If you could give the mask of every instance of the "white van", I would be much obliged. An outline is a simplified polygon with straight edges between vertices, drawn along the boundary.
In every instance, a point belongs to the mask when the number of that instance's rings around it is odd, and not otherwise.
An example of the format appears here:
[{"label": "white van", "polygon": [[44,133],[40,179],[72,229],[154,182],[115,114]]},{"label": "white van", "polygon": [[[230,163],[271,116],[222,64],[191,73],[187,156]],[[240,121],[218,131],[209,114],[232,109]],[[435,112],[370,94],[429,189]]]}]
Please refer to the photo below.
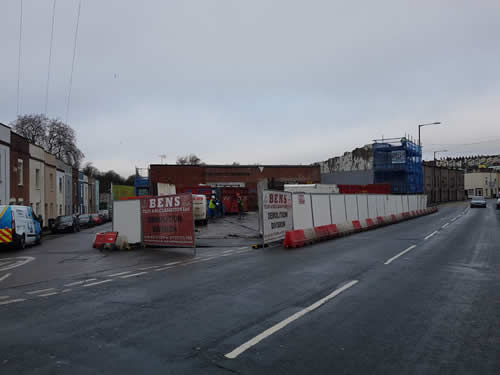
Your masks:
[{"label": "white van", "polygon": [[12,244],[20,249],[24,249],[27,244],[40,244],[42,239],[40,224],[35,218],[31,209],[32,207],[15,205],[0,205],[0,244]]}]

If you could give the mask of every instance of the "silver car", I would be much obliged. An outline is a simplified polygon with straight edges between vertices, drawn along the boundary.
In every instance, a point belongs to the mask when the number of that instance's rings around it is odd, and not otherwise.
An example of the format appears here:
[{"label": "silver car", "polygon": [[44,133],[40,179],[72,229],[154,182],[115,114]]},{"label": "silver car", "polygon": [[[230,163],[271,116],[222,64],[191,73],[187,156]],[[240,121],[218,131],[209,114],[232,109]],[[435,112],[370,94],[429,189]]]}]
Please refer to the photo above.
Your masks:
[{"label": "silver car", "polygon": [[487,206],[486,201],[483,197],[479,196],[473,196],[471,202],[470,206],[471,208],[478,207],[486,208]]}]

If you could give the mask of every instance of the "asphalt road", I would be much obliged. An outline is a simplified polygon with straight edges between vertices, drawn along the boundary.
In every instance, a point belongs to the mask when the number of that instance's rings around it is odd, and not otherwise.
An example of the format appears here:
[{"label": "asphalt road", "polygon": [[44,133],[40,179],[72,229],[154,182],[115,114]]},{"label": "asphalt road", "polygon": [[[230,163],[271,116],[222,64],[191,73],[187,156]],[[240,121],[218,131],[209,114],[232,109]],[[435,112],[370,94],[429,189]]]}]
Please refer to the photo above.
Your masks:
[{"label": "asphalt road", "polygon": [[[488,209],[469,209],[463,202],[443,206],[438,213],[355,235],[294,250],[285,250],[279,247],[257,250],[246,247],[200,249],[196,258],[187,251],[143,250],[121,253],[100,253],[88,247],[92,232],[54,238],[25,251],[0,254],[0,279],[10,273],[0,284],[0,374],[227,374],[496,374],[500,371],[500,214],[490,202]],[[23,264],[19,258],[24,256],[36,258]]]}]

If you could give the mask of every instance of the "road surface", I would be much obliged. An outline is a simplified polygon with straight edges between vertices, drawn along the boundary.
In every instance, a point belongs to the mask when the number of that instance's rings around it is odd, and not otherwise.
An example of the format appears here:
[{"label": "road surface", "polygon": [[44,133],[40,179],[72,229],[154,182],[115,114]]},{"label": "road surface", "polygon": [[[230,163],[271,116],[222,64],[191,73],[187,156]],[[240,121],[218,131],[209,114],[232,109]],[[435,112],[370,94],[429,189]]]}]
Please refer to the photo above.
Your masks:
[{"label": "road surface", "polygon": [[437,213],[389,226],[295,250],[285,250],[280,247],[254,250],[248,247],[199,249],[196,258],[189,251],[141,250],[118,253],[101,253],[89,248],[93,230],[47,239],[41,247],[0,254],[0,277],[11,274],[0,282],[0,370],[2,374],[398,374],[499,374],[500,370],[500,214],[490,201],[488,209],[469,209],[465,203],[444,204]]}]

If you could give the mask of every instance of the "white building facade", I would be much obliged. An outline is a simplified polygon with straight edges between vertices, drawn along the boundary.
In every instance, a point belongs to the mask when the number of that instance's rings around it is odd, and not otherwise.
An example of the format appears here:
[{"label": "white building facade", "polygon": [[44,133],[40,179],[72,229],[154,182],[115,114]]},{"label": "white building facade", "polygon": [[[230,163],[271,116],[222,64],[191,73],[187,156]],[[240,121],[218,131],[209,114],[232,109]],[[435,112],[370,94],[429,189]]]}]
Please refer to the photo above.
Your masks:
[{"label": "white building facade", "polygon": [[9,204],[10,198],[10,151],[11,131],[10,127],[0,123],[0,204],[4,205]]},{"label": "white building facade", "polygon": [[[29,161],[30,177],[30,205],[37,216],[38,215],[44,215],[45,197],[45,182],[44,177],[45,165],[44,161],[45,151],[40,147],[30,144],[29,149],[30,157]],[[45,216],[43,221],[46,221]]]}]

